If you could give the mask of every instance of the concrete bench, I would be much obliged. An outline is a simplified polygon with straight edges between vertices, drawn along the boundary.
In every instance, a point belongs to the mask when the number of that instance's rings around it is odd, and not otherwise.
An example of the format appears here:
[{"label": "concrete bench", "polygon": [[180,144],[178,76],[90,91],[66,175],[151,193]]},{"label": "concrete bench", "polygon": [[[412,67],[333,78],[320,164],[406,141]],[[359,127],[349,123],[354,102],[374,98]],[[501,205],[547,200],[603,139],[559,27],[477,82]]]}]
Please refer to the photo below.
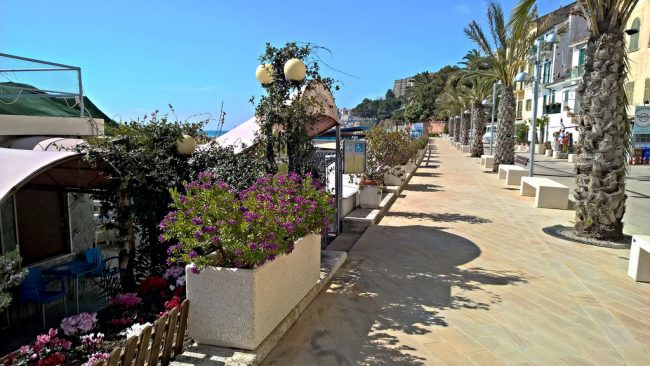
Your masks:
[{"label": "concrete bench", "polygon": [[569,188],[566,186],[548,178],[534,177],[523,177],[521,180],[520,192],[522,196],[535,196],[535,207],[544,208],[567,209],[568,205]]},{"label": "concrete bench", "polygon": [[520,185],[521,178],[527,175],[528,171],[520,166],[514,165],[506,165],[503,164],[499,165],[498,178],[501,179],[505,179],[507,185]]},{"label": "concrete bench", "polygon": [[481,155],[481,164],[485,169],[489,169],[493,168],[494,160],[494,155]]},{"label": "concrete bench", "polygon": [[650,282],[650,236],[633,235],[629,259],[628,274],[631,277],[636,281],[645,282]]},{"label": "concrete bench", "polygon": [[471,151],[471,146],[469,145],[461,145],[461,151],[464,153],[470,153]]}]

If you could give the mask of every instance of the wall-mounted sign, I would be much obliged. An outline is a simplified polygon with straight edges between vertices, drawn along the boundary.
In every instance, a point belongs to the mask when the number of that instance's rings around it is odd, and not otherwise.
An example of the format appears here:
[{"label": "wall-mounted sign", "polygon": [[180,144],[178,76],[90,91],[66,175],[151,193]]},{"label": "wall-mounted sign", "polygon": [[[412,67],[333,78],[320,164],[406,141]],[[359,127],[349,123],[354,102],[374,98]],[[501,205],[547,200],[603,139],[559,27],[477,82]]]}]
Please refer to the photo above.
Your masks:
[{"label": "wall-mounted sign", "polygon": [[633,132],[636,136],[636,134],[650,134],[650,106],[636,106]]},{"label": "wall-mounted sign", "polygon": [[366,168],[366,140],[343,140],[344,146],[344,174],[361,174],[365,172]]}]

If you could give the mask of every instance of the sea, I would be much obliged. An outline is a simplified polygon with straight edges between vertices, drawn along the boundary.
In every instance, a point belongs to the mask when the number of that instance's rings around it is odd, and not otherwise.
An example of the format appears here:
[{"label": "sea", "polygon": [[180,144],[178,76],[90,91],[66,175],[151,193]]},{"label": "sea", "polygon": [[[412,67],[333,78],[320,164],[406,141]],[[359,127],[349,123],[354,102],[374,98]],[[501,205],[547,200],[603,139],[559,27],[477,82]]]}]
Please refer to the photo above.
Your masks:
[{"label": "sea", "polygon": [[202,132],[206,133],[207,136],[211,138],[216,138],[228,132],[228,130],[205,130]]}]

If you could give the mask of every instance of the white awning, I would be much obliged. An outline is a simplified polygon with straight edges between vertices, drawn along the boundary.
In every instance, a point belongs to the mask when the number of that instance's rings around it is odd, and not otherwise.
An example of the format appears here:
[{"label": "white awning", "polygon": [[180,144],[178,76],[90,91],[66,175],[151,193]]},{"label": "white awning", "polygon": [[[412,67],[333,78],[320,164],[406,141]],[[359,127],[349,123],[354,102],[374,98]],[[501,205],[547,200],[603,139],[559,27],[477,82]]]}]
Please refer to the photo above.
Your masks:
[{"label": "white awning", "polygon": [[73,152],[50,152],[15,149],[0,148],[0,202],[11,193],[42,173],[53,167],[78,158],[84,154]]}]

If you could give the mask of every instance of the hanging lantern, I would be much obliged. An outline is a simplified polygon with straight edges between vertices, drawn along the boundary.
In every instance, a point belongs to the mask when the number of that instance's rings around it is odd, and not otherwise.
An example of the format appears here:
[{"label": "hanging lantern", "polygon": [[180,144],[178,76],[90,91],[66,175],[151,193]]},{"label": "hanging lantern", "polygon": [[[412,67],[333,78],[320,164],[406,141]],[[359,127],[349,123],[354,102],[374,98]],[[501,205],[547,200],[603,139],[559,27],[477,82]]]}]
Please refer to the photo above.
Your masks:
[{"label": "hanging lantern", "polygon": [[176,148],[179,154],[184,155],[191,155],[194,151],[196,147],[196,143],[195,139],[191,136],[187,135],[183,135],[183,137],[176,142]]},{"label": "hanging lantern", "polygon": [[306,73],[306,67],[302,60],[296,58],[292,58],[285,63],[284,68],[284,72],[285,76],[288,80],[297,81],[301,81],[305,79]]},{"label": "hanging lantern", "polygon": [[273,81],[273,69],[271,64],[262,64],[257,67],[256,72],[256,78],[262,85],[271,84]]}]

